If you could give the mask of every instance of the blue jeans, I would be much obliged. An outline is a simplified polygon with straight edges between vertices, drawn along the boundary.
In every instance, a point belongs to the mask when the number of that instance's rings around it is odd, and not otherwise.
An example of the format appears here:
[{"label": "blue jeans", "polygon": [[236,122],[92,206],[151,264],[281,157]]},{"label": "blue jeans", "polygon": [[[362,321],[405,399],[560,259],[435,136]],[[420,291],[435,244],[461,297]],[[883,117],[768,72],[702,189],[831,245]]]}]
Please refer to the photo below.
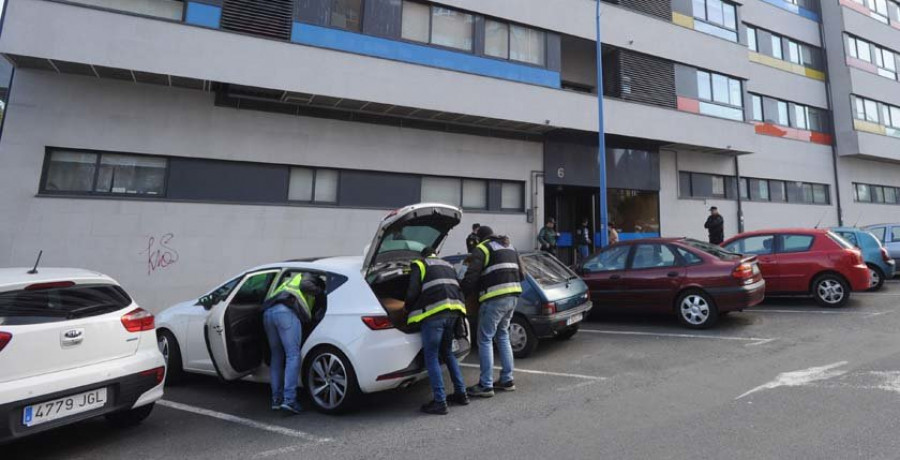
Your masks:
[{"label": "blue jeans", "polygon": [[501,363],[500,382],[505,383],[513,380],[513,372],[514,368],[513,353],[509,339],[509,327],[517,302],[518,296],[508,296],[497,299],[490,299],[480,305],[479,314],[478,340],[480,364],[480,385],[484,388],[493,388],[493,352],[492,341],[496,338]]},{"label": "blue jeans", "polygon": [[300,358],[302,331],[300,320],[292,310],[283,305],[277,305],[266,310],[263,315],[263,323],[271,351],[270,376],[270,381],[272,392],[272,405],[284,404],[293,405],[297,402],[297,391],[300,369]]},{"label": "blue jeans", "polygon": [[443,358],[446,364],[454,387],[454,391],[458,394],[466,394],[466,389],[461,370],[456,357],[452,351],[452,345],[454,325],[457,320],[458,315],[449,315],[434,319],[425,319],[421,325],[421,333],[425,363],[432,389],[435,402],[446,402],[446,396],[439,357]]},{"label": "blue jeans", "polygon": [[581,263],[585,262],[588,257],[590,254],[590,249],[588,245],[578,245],[577,250],[578,250],[578,254],[580,257],[579,262]]}]

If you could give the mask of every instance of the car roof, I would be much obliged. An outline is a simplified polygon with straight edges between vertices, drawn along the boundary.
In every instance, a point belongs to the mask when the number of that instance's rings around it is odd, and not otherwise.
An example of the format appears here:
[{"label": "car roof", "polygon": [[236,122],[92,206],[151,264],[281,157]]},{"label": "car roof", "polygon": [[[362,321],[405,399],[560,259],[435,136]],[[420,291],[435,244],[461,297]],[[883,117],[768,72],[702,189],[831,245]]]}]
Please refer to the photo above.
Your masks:
[{"label": "car roof", "polygon": [[347,276],[353,273],[360,274],[363,260],[363,256],[338,256],[331,257],[296,259],[262,265],[245,270],[245,272],[275,268],[292,268],[313,269],[327,271]]},{"label": "car roof", "polygon": [[616,244],[650,243],[669,243],[681,241],[687,239],[686,237],[653,237],[649,238],[645,238],[633,239],[622,241]]},{"label": "car roof", "polygon": [[852,232],[856,233],[857,232],[861,233],[863,232],[868,233],[868,230],[863,229],[854,227],[832,227],[829,229],[833,231],[848,232]]},{"label": "car roof", "polygon": [[831,230],[824,228],[781,228],[779,229],[764,229],[744,232],[734,236],[733,238],[756,235],[771,234],[824,234]]},{"label": "car roof", "polygon": [[32,267],[14,267],[12,268],[0,268],[0,290],[8,290],[37,283],[44,283],[60,281],[71,281],[77,284],[98,283],[119,284],[111,278],[103,274],[91,270],[76,268],[65,268],[39,267],[36,274],[28,274]]}]

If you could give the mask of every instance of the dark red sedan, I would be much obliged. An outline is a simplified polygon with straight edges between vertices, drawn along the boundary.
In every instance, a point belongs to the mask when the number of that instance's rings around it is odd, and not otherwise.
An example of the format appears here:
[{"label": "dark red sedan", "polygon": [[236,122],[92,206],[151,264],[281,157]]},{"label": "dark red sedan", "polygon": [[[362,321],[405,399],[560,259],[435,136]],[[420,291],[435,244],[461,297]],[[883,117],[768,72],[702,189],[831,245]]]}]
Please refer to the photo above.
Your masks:
[{"label": "dark red sedan", "polygon": [[707,328],[715,325],[720,314],[744,309],[759,303],[764,299],[766,284],[761,275],[755,256],[745,256],[725,251],[720,247],[687,238],[653,238],[628,241],[609,246],[588,259],[580,268],[584,281],[588,284],[595,309],[620,309],[633,311],[675,313],[681,323],[690,328]]},{"label": "dark red sedan", "polygon": [[763,276],[768,284],[768,294],[810,295],[821,305],[827,307],[842,307],[849,299],[851,291],[864,291],[870,288],[870,273],[859,250],[839,236],[825,229],[779,229],[746,232],[726,240],[722,245],[727,251],[757,256]]}]

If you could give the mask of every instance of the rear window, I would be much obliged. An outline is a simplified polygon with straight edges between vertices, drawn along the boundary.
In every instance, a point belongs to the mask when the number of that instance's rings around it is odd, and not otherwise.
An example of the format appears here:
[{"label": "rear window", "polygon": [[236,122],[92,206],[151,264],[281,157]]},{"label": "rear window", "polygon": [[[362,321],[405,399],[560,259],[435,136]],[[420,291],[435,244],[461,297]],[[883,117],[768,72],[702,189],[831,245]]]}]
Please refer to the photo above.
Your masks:
[{"label": "rear window", "polygon": [[[736,260],[741,258],[741,255],[728,251],[721,247],[700,241],[691,239],[685,239],[683,243],[693,248],[723,260]],[[687,263],[691,263],[689,259]]]},{"label": "rear window", "polygon": [[[810,235],[784,234],[786,235],[782,235],[782,246],[780,252],[785,253],[807,252],[813,244],[814,236]],[[841,241],[839,244],[848,249],[854,247],[842,238],[832,233],[829,235],[834,237],[833,238]]]},{"label": "rear window", "polygon": [[837,244],[844,249],[853,249],[854,245],[849,242],[845,239],[832,232],[828,232],[827,234],[829,238]]},{"label": "rear window", "polygon": [[74,285],[76,286],[33,290],[22,290],[0,293],[0,325],[22,325],[55,322],[100,315],[123,309],[133,302],[121,287],[113,285]]},{"label": "rear window", "polygon": [[571,279],[578,278],[576,274],[552,256],[544,254],[522,255],[523,268],[540,286],[548,286],[562,283]]}]

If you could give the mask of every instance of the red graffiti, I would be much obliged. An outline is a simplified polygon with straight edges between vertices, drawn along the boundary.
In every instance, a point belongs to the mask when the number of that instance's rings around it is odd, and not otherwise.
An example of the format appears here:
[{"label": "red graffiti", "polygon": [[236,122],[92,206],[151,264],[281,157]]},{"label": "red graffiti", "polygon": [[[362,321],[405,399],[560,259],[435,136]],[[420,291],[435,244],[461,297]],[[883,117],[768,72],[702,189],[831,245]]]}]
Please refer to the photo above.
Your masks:
[{"label": "red graffiti", "polygon": [[148,276],[157,270],[165,268],[176,263],[179,258],[178,252],[170,246],[171,242],[174,238],[174,234],[170,233],[165,233],[158,240],[152,236],[149,237],[146,251],[147,257],[147,272]]}]

